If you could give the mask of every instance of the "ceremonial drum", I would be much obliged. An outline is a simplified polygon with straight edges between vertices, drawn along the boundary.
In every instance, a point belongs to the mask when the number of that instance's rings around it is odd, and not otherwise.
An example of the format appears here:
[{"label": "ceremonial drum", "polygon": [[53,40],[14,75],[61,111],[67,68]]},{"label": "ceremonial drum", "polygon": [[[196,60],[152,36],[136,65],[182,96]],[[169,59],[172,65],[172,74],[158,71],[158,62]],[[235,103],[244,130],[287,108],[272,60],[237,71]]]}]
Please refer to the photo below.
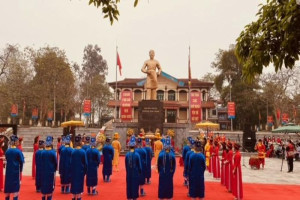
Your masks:
[{"label": "ceremonial drum", "polygon": [[249,160],[249,164],[251,167],[251,169],[260,169],[260,161],[258,157],[256,156],[251,156]]}]

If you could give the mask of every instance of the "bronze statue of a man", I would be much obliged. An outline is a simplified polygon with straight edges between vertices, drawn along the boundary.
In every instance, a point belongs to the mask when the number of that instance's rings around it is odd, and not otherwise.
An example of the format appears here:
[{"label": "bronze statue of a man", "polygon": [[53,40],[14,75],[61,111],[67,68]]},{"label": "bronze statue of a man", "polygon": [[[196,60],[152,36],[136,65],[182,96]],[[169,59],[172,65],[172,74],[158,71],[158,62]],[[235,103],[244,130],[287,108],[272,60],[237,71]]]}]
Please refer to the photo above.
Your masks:
[{"label": "bronze statue of a man", "polygon": [[[155,54],[154,50],[150,50],[149,53],[150,59],[145,61],[141,71],[147,74],[146,87],[147,90],[146,97],[147,100],[155,100],[157,99],[156,90],[158,86],[157,77],[158,76],[160,75],[162,70],[160,64],[157,60],[154,59]],[[155,70],[158,69],[158,71]]]}]

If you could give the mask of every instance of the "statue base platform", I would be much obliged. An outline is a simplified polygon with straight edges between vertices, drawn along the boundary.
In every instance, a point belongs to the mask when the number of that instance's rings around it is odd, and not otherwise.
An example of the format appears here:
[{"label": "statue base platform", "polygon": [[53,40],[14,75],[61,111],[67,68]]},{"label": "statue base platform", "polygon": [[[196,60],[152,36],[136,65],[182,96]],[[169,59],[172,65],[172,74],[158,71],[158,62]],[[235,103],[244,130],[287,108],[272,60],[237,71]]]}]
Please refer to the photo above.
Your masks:
[{"label": "statue base platform", "polygon": [[150,132],[155,133],[156,129],[159,128],[161,133],[162,133],[163,129],[163,125],[165,117],[164,114],[163,104],[164,103],[159,100],[143,100],[139,102],[138,107],[138,127],[139,131],[142,127],[144,129],[146,133]]}]

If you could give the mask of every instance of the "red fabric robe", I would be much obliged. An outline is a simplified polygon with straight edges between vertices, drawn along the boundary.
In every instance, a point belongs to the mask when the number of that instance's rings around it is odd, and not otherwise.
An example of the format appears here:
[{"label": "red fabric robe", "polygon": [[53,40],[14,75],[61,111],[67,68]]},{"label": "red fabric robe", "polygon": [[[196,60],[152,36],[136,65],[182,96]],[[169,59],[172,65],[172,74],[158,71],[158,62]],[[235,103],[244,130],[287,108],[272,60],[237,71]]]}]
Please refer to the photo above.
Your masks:
[{"label": "red fabric robe", "polygon": [[222,154],[221,165],[221,184],[224,185],[225,185],[225,179],[226,181],[225,174],[225,163],[224,163],[226,160],[227,154],[226,150],[223,150]]},{"label": "red fabric robe", "polygon": [[214,147],[211,143],[210,146],[210,150],[209,148],[210,155],[210,159],[208,169],[209,173],[213,173],[213,167],[212,162],[213,158],[212,154],[214,151]]},{"label": "red fabric robe", "polygon": [[243,199],[243,186],[242,179],[241,162],[241,155],[239,151],[236,151],[236,152],[233,159],[234,161],[234,170],[232,182],[232,192],[235,198],[239,199],[237,200]]},{"label": "red fabric robe", "polygon": [[0,189],[2,192],[4,187],[3,180],[4,182],[3,171],[3,167],[4,153],[3,149],[0,147]]},{"label": "red fabric robe", "polygon": [[38,143],[37,143],[33,145],[34,152],[33,152],[32,167],[32,177],[35,178],[36,172],[36,167],[35,158],[36,152],[39,148]]},{"label": "red fabric robe", "polygon": [[232,191],[232,184],[233,168],[233,164],[232,162],[233,158],[233,154],[232,150],[228,150],[230,151],[228,152],[226,161],[227,161],[226,165],[225,170],[226,177],[225,184],[228,191]]},{"label": "red fabric robe", "polygon": [[213,170],[213,177],[216,178],[220,178],[220,166],[219,151],[219,147],[215,147],[214,149],[214,153],[212,162],[213,166],[212,164],[213,168],[212,166]]}]

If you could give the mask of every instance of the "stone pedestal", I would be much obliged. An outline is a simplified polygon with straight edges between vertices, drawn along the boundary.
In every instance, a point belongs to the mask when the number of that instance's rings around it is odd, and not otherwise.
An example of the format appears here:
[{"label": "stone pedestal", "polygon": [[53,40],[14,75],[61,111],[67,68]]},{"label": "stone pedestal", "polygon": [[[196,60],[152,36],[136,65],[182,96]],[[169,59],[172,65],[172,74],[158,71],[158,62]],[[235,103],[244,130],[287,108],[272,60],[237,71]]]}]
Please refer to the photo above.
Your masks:
[{"label": "stone pedestal", "polygon": [[164,117],[163,102],[162,102],[158,100],[143,100],[139,102],[138,107],[138,129],[139,131],[142,127],[144,129],[146,133],[148,132],[152,132],[154,133],[157,128],[159,128],[162,134],[163,129]]}]

